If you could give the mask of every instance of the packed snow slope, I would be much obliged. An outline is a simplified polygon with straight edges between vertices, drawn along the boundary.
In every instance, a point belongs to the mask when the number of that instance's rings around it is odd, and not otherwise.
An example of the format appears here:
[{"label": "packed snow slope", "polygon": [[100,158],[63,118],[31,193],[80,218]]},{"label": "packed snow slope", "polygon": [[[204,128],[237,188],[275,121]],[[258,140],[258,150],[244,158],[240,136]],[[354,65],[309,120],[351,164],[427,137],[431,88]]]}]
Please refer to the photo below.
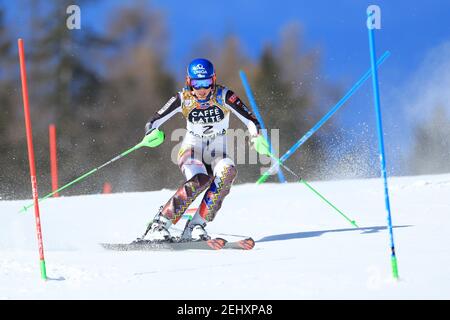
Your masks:
[{"label": "packed snow slope", "polygon": [[[398,282],[392,281],[390,261],[390,248],[382,181],[378,179],[311,182],[313,186],[348,216],[356,220],[360,228],[355,228],[338,213],[300,183],[252,185],[234,185],[215,221],[208,225],[209,233],[232,239],[235,235],[251,235],[256,241],[256,247],[250,251],[241,250],[162,252],[123,252],[107,251],[99,246],[100,242],[130,242],[143,233],[147,223],[172,194],[172,190],[150,192],[64,197],[46,200],[41,203],[41,215],[48,281],[41,280],[33,209],[25,213],[17,213],[28,201],[0,201],[0,299],[450,299],[450,232],[446,231],[450,223],[450,175],[441,175],[393,178],[389,179],[394,235],[400,278]],[[177,232],[184,220],[172,232]]]}]

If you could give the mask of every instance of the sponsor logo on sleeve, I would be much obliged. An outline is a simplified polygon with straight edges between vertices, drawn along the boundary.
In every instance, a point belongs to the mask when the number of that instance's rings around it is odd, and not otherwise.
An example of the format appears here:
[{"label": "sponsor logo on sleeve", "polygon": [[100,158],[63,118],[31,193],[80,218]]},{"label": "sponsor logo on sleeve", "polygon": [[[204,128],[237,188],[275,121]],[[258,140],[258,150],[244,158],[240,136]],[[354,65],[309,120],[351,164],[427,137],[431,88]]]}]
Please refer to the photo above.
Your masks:
[{"label": "sponsor logo on sleeve", "polygon": [[172,97],[157,113],[161,115],[167,110],[176,99],[176,97]]}]

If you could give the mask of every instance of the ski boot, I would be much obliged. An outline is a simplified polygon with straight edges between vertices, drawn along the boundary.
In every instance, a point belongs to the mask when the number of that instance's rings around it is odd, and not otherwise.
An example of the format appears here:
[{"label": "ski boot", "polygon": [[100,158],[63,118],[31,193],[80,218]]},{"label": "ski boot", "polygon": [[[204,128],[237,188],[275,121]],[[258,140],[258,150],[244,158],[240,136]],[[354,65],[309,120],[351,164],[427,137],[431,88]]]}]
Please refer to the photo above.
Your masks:
[{"label": "ski boot", "polygon": [[171,220],[162,215],[162,205],[159,211],[155,217],[152,222],[150,222],[144,235],[140,238],[141,240],[160,241],[170,241],[172,237],[171,236],[168,230],[171,224],[172,224]]},{"label": "ski boot", "polygon": [[206,225],[206,223],[199,224],[194,223],[193,224],[191,220],[186,226],[181,236],[181,240],[184,241],[205,241],[211,239],[211,238],[207,233],[205,229]]}]

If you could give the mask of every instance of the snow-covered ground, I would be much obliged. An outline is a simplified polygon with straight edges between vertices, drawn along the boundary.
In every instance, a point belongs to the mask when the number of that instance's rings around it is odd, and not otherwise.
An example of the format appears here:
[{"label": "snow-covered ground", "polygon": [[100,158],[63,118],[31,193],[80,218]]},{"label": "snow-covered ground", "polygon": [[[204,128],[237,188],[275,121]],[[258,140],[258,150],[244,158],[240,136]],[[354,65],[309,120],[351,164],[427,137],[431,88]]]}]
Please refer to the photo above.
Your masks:
[{"label": "snow-covered ground", "polygon": [[251,184],[234,186],[215,221],[208,226],[209,232],[230,238],[234,235],[250,235],[258,242],[252,251],[229,250],[213,251],[153,252],[117,252],[104,250],[97,244],[101,242],[129,242],[142,234],[147,223],[171,194],[171,190],[151,192],[68,197],[47,200],[41,203],[41,216],[47,267],[48,281],[41,281],[33,210],[23,213],[17,213],[28,201],[0,201],[0,299],[450,299],[450,232],[446,231],[450,223],[450,174],[441,175],[393,178],[389,180],[395,240],[400,278],[398,282],[392,280],[390,262],[390,246],[386,222],[382,181],[378,179],[311,182],[313,186],[360,226],[355,228],[302,184],[267,184],[259,186]]}]

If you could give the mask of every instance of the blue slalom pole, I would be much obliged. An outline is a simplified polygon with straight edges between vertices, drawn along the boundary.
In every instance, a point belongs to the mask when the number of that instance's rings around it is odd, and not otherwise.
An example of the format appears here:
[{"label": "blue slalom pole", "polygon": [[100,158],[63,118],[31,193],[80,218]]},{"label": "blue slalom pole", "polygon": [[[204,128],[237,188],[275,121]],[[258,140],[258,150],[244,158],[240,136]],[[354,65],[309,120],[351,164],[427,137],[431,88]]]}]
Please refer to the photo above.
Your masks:
[{"label": "blue slalom pole", "polygon": [[[362,78],[357,81],[353,86],[345,95],[321,120],[290,148],[279,160],[280,164],[284,162],[305,142],[336,112],[337,112],[342,105],[356,92],[371,75],[372,70],[370,69],[364,74]],[[271,174],[272,171],[277,164],[273,164],[255,183],[260,184],[266,181]],[[390,56],[390,52],[386,51],[381,57],[376,64],[377,68]]]},{"label": "blue slalom pole", "polygon": [[[259,111],[259,108],[256,102],[244,71],[240,70],[239,74],[248,98],[255,115],[261,126],[261,129],[263,129],[263,134],[265,138],[268,143],[270,152],[273,153],[273,151],[271,143],[269,139],[268,138],[267,130],[262,117]],[[278,177],[280,181],[281,182],[285,184],[286,180],[280,167],[277,173],[278,173]]]},{"label": "blue slalom pole", "polygon": [[377,70],[375,66],[376,56],[376,52],[373,27],[368,27],[369,33],[369,37],[370,57],[372,68],[372,80],[374,96],[374,100],[377,122],[377,128],[379,144],[379,152],[380,156],[381,172],[384,183],[385,204],[388,216],[387,219],[390,238],[392,274],[394,278],[398,280],[398,271],[397,260],[395,252],[394,240],[391,215],[389,196],[386,168],[383,133],[381,112],[379,88],[378,77]]}]

